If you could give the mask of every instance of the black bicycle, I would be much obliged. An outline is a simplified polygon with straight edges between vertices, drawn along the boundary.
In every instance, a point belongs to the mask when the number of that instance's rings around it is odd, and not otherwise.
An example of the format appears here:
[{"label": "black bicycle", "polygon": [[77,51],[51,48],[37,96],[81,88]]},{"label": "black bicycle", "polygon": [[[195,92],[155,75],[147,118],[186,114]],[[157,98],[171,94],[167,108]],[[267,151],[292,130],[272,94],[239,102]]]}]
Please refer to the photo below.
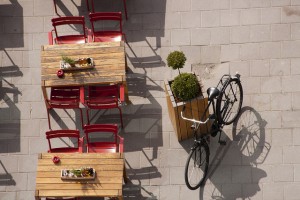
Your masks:
[{"label": "black bicycle", "polygon": [[[241,109],[243,98],[243,89],[241,83],[239,74],[232,76],[227,74],[222,76],[217,86],[208,88],[207,92],[208,98],[208,104],[204,112],[199,120],[188,118],[184,116],[185,105],[181,113],[181,117],[185,120],[187,120],[193,123],[191,127],[193,129],[194,137],[194,143],[189,154],[186,164],[185,169],[185,183],[189,189],[194,190],[200,187],[204,182],[207,174],[209,162],[209,157],[210,153],[209,148],[209,142],[210,136],[215,137],[219,132],[219,137],[218,141],[220,145],[225,145],[227,141],[221,140],[221,135],[222,129],[224,125],[228,125],[234,122],[238,115]],[[209,121],[211,124],[209,134],[201,134],[199,130],[200,125],[208,123]],[[209,118],[203,119],[207,116],[206,114],[211,105],[213,113],[209,115]]]}]

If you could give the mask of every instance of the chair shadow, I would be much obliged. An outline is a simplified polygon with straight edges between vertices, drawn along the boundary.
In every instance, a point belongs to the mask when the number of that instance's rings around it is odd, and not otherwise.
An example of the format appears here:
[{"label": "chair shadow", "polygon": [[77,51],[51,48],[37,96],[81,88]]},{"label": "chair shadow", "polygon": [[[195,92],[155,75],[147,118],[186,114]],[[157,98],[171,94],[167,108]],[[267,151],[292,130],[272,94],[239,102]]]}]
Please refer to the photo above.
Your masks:
[{"label": "chair shadow", "polygon": [[4,173],[0,173],[0,186],[5,186],[16,185],[16,183],[11,174],[9,173],[8,172],[5,167],[1,160],[0,161],[0,165],[1,167],[4,171]]},{"label": "chair shadow", "polygon": [[19,109],[16,104],[19,102],[19,95],[22,95],[18,88],[11,82],[11,77],[18,77],[23,75],[18,66],[14,64],[14,62],[7,51],[3,50],[6,55],[8,60],[12,63],[12,66],[0,66],[0,100],[1,104],[0,111],[0,120],[1,118],[0,125],[0,153],[5,153],[20,152],[21,150],[20,131],[20,127],[21,113]]},{"label": "chair shadow", "polygon": [[[219,145],[216,138],[211,139],[210,149],[212,161],[210,161],[208,174],[206,178],[206,183],[213,184],[214,189],[209,191],[211,194],[206,194],[205,185],[199,189],[199,199],[206,199],[203,197],[209,195],[214,199],[249,199],[260,191],[260,187],[259,183],[261,179],[267,176],[267,173],[258,167],[266,160],[271,147],[269,143],[265,139],[265,127],[267,123],[254,108],[247,106],[242,108],[239,116],[232,126],[232,135],[230,136],[223,133],[223,137],[228,143],[224,146]],[[246,189],[242,187],[248,187]],[[249,187],[245,186],[248,184]]]}]

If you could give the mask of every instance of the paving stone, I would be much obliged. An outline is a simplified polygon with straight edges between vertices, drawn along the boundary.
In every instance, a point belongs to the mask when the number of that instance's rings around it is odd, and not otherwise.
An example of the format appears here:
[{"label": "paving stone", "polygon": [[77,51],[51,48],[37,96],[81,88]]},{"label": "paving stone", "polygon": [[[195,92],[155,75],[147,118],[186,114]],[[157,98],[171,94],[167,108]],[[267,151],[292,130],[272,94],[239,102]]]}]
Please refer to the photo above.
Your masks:
[{"label": "paving stone", "polygon": [[292,76],[282,77],[282,90],[288,92],[298,92],[300,91],[298,87],[296,86],[298,85],[300,81],[299,79],[299,75],[296,75]]},{"label": "paving stone", "polygon": [[165,27],[163,28],[168,29],[173,29],[180,28],[181,24],[179,23],[181,19],[181,13],[179,12],[173,12],[171,13],[166,13],[165,18]]},{"label": "paving stone", "polygon": [[173,167],[171,168],[170,169],[170,184],[175,185],[179,184],[181,185],[185,184],[184,179],[184,167]]},{"label": "paving stone", "polygon": [[258,111],[262,111],[271,110],[271,99],[269,94],[258,94],[252,97],[252,103],[251,105]]},{"label": "paving stone", "polygon": [[[229,44],[230,42],[230,28],[226,27],[223,27],[219,28],[212,28],[211,31],[211,44],[214,45],[225,44]],[[222,37],[219,36],[222,35]]]},{"label": "paving stone", "polygon": [[[258,165],[257,168],[252,168],[252,181],[254,184],[263,183],[272,183],[273,181],[273,171],[274,165]],[[261,189],[263,189],[262,187]]]},{"label": "paving stone", "polygon": [[241,44],[240,54],[240,58],[243,60],[250,60],[259,59],[260,57],[260,45],[259,47],[258,43],[244,43],[246,44]]},{"label": "paving stone", "polygon": [[291,41],[287,41],[282,43],[282,56],[288,58],[299,57],[300,55],[297,51],[300,49],[300,43],[297,41],[289,42]]},{"label": "paving stone", "polygon": [[232,44],[234,45],[222,45],[221,48],[221,62],[231,61],[235,61],[239,60],[240,56],[240,46],[238,45]]},{"label": "paving stone", "polygon": [[281,8],[263,8],[261,11],[261,18],[262,16],[261,20],[262,24],[277,24],[281,23]]},{"label": "paving stone", "polygon": [[160,186],[160,199],[163,200],[179,200],[180,190],[180,186],[176,185],[168,185],[164,186]]},{"label": "paving stone", "polygon": [[255,1],[251,1],[250,4],[251,7],[256,7],[260,8],[265,7],[270,7],[271,5],[271,0],[265,0],[267,1],[259,0],[253,0]]},{"label": "paving stone", "polygon": [[240,23],[240,10],[236,10],[238,9],[234,10],[222,10],[220,13],[220,19],[221,17],[220,25],[223,26],[238,26]]},{"label": "paving stone", "polygon": [[292,0],[273,0],[271,2],[273,7],[274,6],[286,6],[290,5],[291,1]]},{"label": "paving stone", "polygon": [[281,58],[281,50],[280,52],[281,47],[281,43],[277,42],[265,42],[260,44],[261,56],[262,59],[277,58]]},{"label": "paving stone", "polygon": [[291,74],[291,61],[288,59],[273,59],[275,60],[270,60],[270,75],[279,76],[287,76]]},{"label": "paving stone", "polygon": [[214,11],[203,11],[201,14],[201,27],[216,27],[220,25],[220,11],[216,10]]},{"label": "paving stone", "polygon": [[11,200],[16,199],[16,192],[0,192],[0,196],[1,200]]},{"label": "paving stone", "polygon": [[284,199],[284,185],[280,183],[276,184],[277,183],[269,183],[267,184],[263,184],[263,199],[267,199],[280,200]]},{"label": "paving stone", "polygon": [[202,28],[198,29],[191,29],[191,44],[194,45],[206,45],[210,44],[211,37],[210,30],[211,29],[205,28]]},{"label": "paving stone", "polygon": [[281,18],[281,22],[283,23],[287,23],[298,22],[298,20],[296,16],[296,13],[298,13],[300,9],[300,7],[298,6],[286,6],[282,9],[281,13],[282,11]]},{"label": "paving stone", "polygon": [[274,166],[274,171],[273,176],[274,182],[289,182],[294,180],[294,169],[293,165],[276,165],[278,166]]},{"label": "paving stone", "polygon": [[276,41],[289,40],[291,39],[291,32],[292,32],[290,27],[292,26],[289,24],[272,24],[271,27],[271,35],[272,41]]},{"label": "paving stone", "polygon": [[271,39],[271,30],[269,25],[254,25],[250,27],[250,42],[257,42],[270,41]]},{"label": "paving stone", "polygon": [[172,30],[171,33],[171,44],[177,46],[175,45],[179,46],[186,45],[190,45],[190,31],[188,29],[180,30],[182,29],[178,29],[176,30]]},{"label": "paving stone", "polygon": [[249,25],[260,24],[261,22],[261,9],[245,9],[241,11],[241,25]]},{"label": "paving stone", "polygon": [[35,190],[31,190],[33,191],[21,191],[17,192],[17,196],[16,199],[19,200],[27,200],[32,198],[35,194]]},{"label": "paving stone", "polygon": [[299,195],[300,195],[300,191],[299,190],[300,184],[298,183],[290,183],[284,186],[284,198],[292,200],[294,200],[298,199]]},{"label": "paving stone", "polygon": [[293,165],[294,167],[294,179],[295,181],[299,181],[300,179],[300,165]]},{"label": "paving stone", "polygon": [[231,3],[231,7],[234,8],[240,8],[238,9],[243,8],[250,8],[250,1],[244,0],[232,0]]},{"label": "paving stone", "polygon": [[181,0],[177,1],[172,1],[172,11],[179,11],[183,12],[186,11],[190,11],[191,7],[191,1]]},{"label": "paving stone", "polygon": [[288,128],[292,128],[299,127],[299,118],[297,118],[297,116],[299,113],[298,109],[297,111],[289,111],[291,112],[286,111],[282,112],[282,127]]},{"label": "paving stone", "polygon": [[254,200],[262,200],[263,198],[263,189],[262,191],[263,185],[261,184],[253,184],[249,183],[251,184],[243,184],[242,187],[242,196],[250,198]]},{"label": "paving stone", "polygon": [[291,110],[292,106],[292,98],[290,93],[278,93],[276,94],[272,94],[271,97],[271,109],[274,110]]},{"label": "paving stone", "polygon": [[201,62],[202,64],[207,63],[219,63],[220,61],[221,51],[221,47],[219,46],[205,46],[201,47]]},{"label": "paving stone", "polygon": [[251,62],[250,72],[251,76],[260,76],[262,77],[266,76],[270,76],[270,64],[269,60],[255,60]]},{"label": "paving stone", "polygon": [[241,196],[242,194],[242,188],[241,184],[238,184],[230,183],[228,184],[222,184],[222,188],[221,192],[225,199],[229,198],[230,199],[235,199]]},{"label": "paving stone", "polygon": [[201,23],[201,18],[200,11],[193,11],[191,12],[182,12],[181,15],[181,28],[193,28],[200,27]]},{"label": "paving stone", "polygon": [[297,156],[299,152],[300,147],[298,146],[285,146],[283,149],[283,156],[284,164],[299,164],[300,162],[300,160],[298,156]]},{"label": "paving stone", "polygon": [[290,129],[272,129],[272,145],[281,146],[289,146],[293,144],[292,135],[292,130]]},{"label": "paving stone", "polygon": [[281,81],[280,77],[264,77],[266,78],[262,78],[261,83],[261,91],[265,93],[274,93],[281,92],[282,90]]},{"label": "paving stone", "polygon": [[300,129],[298,128],[294,128],[293,130],[292,128],[293,139],[292,140],[294,145],[299,145],[300,143],[300,139],[299,141],[300,136],[299,133]]}]

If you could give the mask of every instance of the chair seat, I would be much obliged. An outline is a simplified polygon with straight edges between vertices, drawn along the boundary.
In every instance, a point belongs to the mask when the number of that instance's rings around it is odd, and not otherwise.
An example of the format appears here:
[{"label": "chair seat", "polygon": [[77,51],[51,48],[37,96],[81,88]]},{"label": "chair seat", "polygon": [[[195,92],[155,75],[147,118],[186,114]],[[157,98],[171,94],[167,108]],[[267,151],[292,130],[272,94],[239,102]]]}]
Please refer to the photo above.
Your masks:
[{"label": "chair seat", "polygon": [[79,108],[79,100],[76,99],[72,100],[64,99],[60,99],[62,100],[48,100],[49,105],[50,103],[51,108],[61,108],[66,109]]},{"label": "chair seat", "polygon": [[86,43],[86,39],[84,35],[65,35],[63,36],[62,36],[55,38],[55,42],[58,44],[82,44]]},{"label": "chair seat", "polygon": [[95,98],[87,100],[86,101],[86,105],[91,109],[102,109],[117,108],[118,106],[118,99],[114,97],[97,97],[99,98]]},{"label": "chair seat", "polygon": [[100,32],[95,32],[94,35],[94,42],[113,42],[122,41],[122,33],[121,33],[117,31],[98,31]]},{"label": "chair seat", "polygon": [[91,143],[87,145],[87,149],[88,153],[114,153],[118,152],[118,148],[117,144],[113,143],[112,143],[95,142]]}]

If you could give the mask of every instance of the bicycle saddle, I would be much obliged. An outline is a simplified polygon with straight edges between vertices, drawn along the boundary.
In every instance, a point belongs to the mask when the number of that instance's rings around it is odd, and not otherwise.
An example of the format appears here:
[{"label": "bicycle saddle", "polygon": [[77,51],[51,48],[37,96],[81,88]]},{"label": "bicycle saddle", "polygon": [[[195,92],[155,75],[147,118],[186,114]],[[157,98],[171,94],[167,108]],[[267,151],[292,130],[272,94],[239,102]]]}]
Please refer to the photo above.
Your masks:
[{"label": "bicycle saddle", "polygon": [[217,97],[217,95],[218,97],[220,93],[219,89],[218,89],[214,87],[211,87],[207,89],[208,99],[210,101]]}]

